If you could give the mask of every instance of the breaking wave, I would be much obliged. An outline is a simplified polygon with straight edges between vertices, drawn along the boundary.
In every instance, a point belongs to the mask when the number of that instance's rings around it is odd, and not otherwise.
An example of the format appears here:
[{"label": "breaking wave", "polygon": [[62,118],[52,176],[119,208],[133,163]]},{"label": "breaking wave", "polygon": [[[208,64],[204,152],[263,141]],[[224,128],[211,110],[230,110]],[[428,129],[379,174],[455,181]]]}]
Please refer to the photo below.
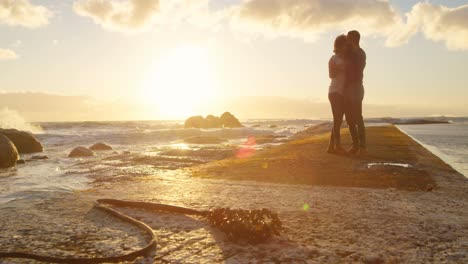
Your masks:
[{"label": "breaking wave", "polygon": [[5,108],[1,110],[0,111],[0,128],[2,128],[7,129],[12,128],[20,130],[27,131],[34,133],[41,133],[42,129],[39,125],[33,124],[29,122],[16,111],[8,109],[9,108]]}]

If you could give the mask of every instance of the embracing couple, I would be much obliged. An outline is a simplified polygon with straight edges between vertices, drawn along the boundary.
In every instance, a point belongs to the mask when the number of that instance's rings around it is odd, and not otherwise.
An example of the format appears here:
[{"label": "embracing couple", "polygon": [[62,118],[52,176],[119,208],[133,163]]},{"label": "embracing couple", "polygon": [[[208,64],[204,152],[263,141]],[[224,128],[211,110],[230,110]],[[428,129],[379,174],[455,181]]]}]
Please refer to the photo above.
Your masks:
[{"label": "embracing couple", "polygon": [[[329,153],[357,155],[361,156],[367,154],[365,128],[362,113],[362,102],[364,97],[363,76],[363,72],[366,65],[366,54],[360,46],[360,33],[357,31],[351,31],[346,35],[341,35],[336,38],[334,44],[334,55],[330,58],[329,65],[329,76],[331,79],[331,83],[329,87],[329,102],[330,100],[333,116],[333,123],[328,150]],[[352,147],[348,150],[344,150],[341,144],[340,130],[343,120],[345,115],[352,141]]]}]

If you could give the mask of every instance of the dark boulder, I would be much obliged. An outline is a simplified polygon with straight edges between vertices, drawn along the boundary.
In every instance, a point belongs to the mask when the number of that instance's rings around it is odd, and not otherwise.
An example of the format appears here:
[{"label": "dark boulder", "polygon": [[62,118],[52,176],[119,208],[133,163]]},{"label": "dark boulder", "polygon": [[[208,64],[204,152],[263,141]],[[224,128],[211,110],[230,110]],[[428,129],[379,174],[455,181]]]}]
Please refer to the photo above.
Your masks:
[{"label": "dark boulder", "polygon": [[185,121],[185,128],[205,128],[206,125],[205,118],[204,118],[201,116],[193,116],[189,118]]},{"label": "dark boulder", "polygon": [[97,143],[93,145],[88,149],[90,149],[94,151],[103,151],[110,150],[114,149],[110,146],[104,143],[100,142],[98,143]]},{"label": "dark boulder", "polygon": [[208,115],[205,119],[205,128],[219,128],[223,126],[222,122],[220,118],[212,115]]},{"label": "dark boulder", "polygon": [[221,127],[232,128],[243,127],[242,125],[236,117],[228,112],[225,112],[221,117],[217,117],[212,115],[209,115],[205,118],[201,116],[193,116],[189,118],[185,121],[184,127],[187,128],[223,128]]},{"label": "dark boulder", "polygon": [[223,127],[234,128],[243,127],[239,120],[233,115],[231,113],[227,112],[226,112],[222,114],[220,118],[222,123]]},{"label": "dark boulder", "polygon": [[91,150],[87,148],[83,147],[78,147],[74,149],[73,149],[68,156],[69,157],[86,157],[95,156],[95,153]]},{"label": "dark boulder", "polygon": [[41,152],[43,151],[43,147],[39,141],[30,133],[24,131],[20,131],[15,129],[0,129],[0,134],[1,134],[7,137],[12,141],[16,148],[19,153],[32,153]]},{"label": "dark boulder", "polygon": [[7,137],[3,135],[0,135],[0,168],[7,168],[14,167],[19,158],[18,152],[15,146],[11,140]]}]

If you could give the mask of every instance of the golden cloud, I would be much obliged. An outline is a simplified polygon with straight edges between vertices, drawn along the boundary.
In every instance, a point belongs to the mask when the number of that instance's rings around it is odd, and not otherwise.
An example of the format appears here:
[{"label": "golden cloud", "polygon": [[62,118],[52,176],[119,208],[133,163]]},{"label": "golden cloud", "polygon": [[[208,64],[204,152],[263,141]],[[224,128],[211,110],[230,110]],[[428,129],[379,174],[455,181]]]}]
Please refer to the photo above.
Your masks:
[{"label": "golden cloud", "polygon": [[408,42],[416,33],[421,32],[429,39],[435,41],[444,41],[448,49],[468,49],[468,5],[452,8],[430,4],[426,2],[417,4],[405,16],[397,12],[390,2],[385,0],[355,0],[351,1],[335,0],[242,0],[229,6],[216,11],[209,8],[212,0],[77,0],[74,3],[74,10],[79,15],[92,18],[96,23],[110,30],[128,32],[140,32],[150,29],[156,24],[168,26],[177,26],[182,22],[207,28],[220,28],[229,27],[233,30],[251,35],[258,35],[272,38],[281,36],[301,39],[307,41],[315,41],[324,34],[332,32],[345,32],[352,29],[358,29],[363,36],[375,36],[385,38],[387,46],[398,46]]},{"label": "golden cloud", "polygon": [[17,58],[18,56],[14,51],[7,49],[0,49],[0,60],[13,60]]},{"label": "golden cloud", "polygon": [[309,41],[313,41],[320,37],[321,34],[332,31],[340,31],[353,29],[357,29],[365,35],[373,34],[390,36],[394,29],[395,25],[402,25],[401,18],[393,8],[387,1],[369,0],[344,1],[332,0],[246,0],[233,9],[231,24],[233,28],[246,32],[257,34],[262,34],[273,37],[280,36],[285,36],[299,38]]},{"label": "golden cloud", "polygon": [[418,3],[412,8],[411,12],[407,14],[408,20],[408,26],[413,32],[420,31],[429,39],[435,41],[443,41],[450,50],[468,50],[468,5],[464,5],[456,8],[450,8],[439,5],[433,5],[429,3]]},{"label": "golden cloud", "polygon": [[0,0],[0,24],[4,24],[12,26],[21,26],[29,28],[35,28],[40,27],[45,25],[49,23],[49,19],[52,15],[52,12],[45,7],[40,5],[34,5],[29,2],[29,0]]}]

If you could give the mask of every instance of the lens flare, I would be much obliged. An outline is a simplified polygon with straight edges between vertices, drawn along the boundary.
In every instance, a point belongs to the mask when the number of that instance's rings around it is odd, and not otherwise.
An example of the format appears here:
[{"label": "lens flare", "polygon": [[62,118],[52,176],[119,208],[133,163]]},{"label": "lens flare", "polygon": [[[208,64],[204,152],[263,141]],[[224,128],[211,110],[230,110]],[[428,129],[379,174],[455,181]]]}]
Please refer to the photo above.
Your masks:
[{"label": "lens flare", "polygon": [[254,136],[249,136],[246,141],[242,144],[241,148],[237,151],[236,156],[236,157],[241,158],[247,158],[251,156],[255,153],[256,140]]}]

